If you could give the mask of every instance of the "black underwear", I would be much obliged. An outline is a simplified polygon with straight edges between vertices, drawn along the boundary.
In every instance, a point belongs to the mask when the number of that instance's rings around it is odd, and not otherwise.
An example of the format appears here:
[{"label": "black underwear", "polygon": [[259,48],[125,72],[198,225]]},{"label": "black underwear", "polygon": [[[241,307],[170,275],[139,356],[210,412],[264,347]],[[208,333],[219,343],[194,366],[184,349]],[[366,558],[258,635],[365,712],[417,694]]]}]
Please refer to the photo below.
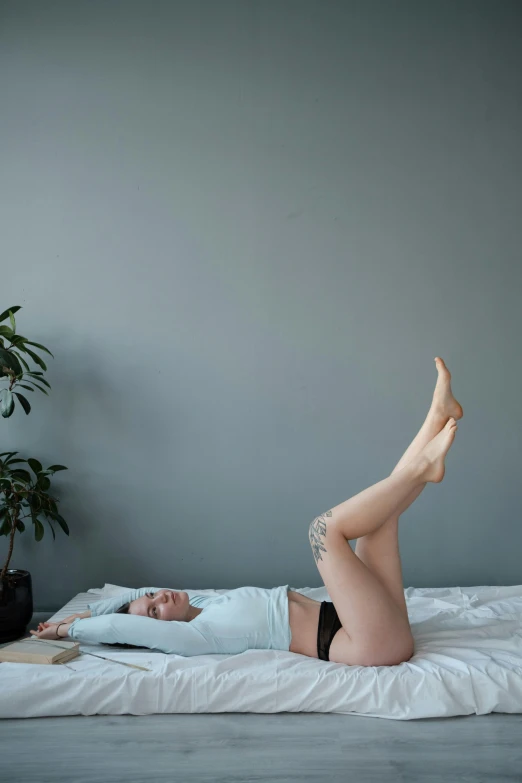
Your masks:
[{"label": "black underwear", "polygon": [[322,601],[321,605],[318,626],[317,642],[318,658],[324,660],[329,660],[329,651],[331,643],[336,633],[342,626],[333,603],[332,602]]}]

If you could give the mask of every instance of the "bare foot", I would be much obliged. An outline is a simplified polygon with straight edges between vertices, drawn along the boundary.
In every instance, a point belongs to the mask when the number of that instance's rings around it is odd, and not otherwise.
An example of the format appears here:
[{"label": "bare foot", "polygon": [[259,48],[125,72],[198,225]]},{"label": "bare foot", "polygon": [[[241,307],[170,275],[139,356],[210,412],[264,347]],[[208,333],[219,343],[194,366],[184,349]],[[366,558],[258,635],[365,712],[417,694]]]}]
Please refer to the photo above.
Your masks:
[{"label": "bare foot", "polygon": [[463,417],[463,409],[453,395],[451,388],[451,375],[444,362],[440,357],[436,357],[435,361],[438,372],[438,378],[433,396],[432,409],[436,415],[444,418],[451,417],[457,420]]},{"label": "bare foot", "polygon": [[442,481],[445,471],[445,466],[444,459],[452,444],[458,428],[455,419],[451,417],[439,434],[434,437],[422,450],[418,456],[420,468],[421,467],[423,481],[438,483]]}]

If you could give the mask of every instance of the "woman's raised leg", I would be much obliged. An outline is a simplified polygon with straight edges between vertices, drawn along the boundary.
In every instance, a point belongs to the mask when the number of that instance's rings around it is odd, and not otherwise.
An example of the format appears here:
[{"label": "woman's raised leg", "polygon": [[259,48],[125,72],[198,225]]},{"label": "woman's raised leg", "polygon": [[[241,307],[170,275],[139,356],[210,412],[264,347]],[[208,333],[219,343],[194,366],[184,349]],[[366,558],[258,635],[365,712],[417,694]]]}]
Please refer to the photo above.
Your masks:
[{"label": "woman's raised leg", "polygon": [[[404,591],[401,562],[399,549],[398,526],[400,516],[422,492],[426,484],[421,484],[412,491],[383,525],[375,531],[357,539],[355,553],[370,570],[382,583],[407,618],[407,612]],[[462,408],[453,395],[451,388],[451,376],[442,359],[438,357],[435,360],[438,373],[438,377],[430,409],[420,430],[395,467],[391,475],[402,469],[408,462],[419,454],[422,450],[443,428],[451,416],[458,421],[463,415]]]},{"label": "woman's raised leg", "polygon": [[[413,640],[408,620],[381,582],[354,553],[348,544],[349,540],[374,532],[392,516],[414,490],[429,481],[440,482],[445,474],[444,459],[453,441],[457,427],[455,420],[451,417],[442,431],[415,457],[400,470],[316,518],[310,525],[309,536],[316,564],[342,624],[342,628],[335,637],[331,646],[330,659],[347,664],[372,665],[393,665],[410,658],[413,650]],[[337,635],[344,634],[341,644],[337,644]]]}]

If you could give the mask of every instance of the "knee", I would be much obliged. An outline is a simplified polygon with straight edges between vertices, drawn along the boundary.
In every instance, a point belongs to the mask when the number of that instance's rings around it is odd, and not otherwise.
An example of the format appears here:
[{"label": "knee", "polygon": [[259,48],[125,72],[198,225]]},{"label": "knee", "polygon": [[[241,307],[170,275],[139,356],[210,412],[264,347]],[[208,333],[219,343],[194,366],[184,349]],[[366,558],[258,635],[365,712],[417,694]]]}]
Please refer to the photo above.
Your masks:
[{"label": "knee", "polygon": [[314,556],[317,565],[318,560],[322,560],[322,552],[326,552],[325,544],[327,535],[333,525],[332,515],[331,510],[318,516],[310,523],[308,532],[309,540]]},{"label": "knee", "polygon": [[309,526],[309,539],[311,543],[315,542],[319,539],[323,539],[326,535],[328,530],[333,526],[333,516],[331,511],[327,511],[313,519]]}]

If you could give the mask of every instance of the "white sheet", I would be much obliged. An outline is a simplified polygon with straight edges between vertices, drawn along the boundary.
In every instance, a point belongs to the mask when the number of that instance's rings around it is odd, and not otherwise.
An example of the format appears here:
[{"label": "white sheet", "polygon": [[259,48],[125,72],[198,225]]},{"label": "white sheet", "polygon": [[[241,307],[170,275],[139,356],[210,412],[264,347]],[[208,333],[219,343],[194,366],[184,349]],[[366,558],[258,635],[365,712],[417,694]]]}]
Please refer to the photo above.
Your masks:
[{"label": "white sheet", "polygon": [[[496,587],[408,588],[405,592],[415,643],[415,654],[411,660],[394,667],[352,667],[282,651],[249,650],[239,655],[214,655],[186,658],[143,650],[81,645],[83,650],[148,667],[148,673],[86,655],[63,666],[0,663],[0,718],[77,715],[224,712],[318,712],[351,713],[393,719],[409,719],[499,712],[522,713],[522,585]],[[56,620],[86,608],[88,602],[129,589],[108,584],[78,595],[54,616]],[[330,600],[325,587],[319,588],[292,588],[317,600]],[[194,593],[221,594],[227,590],[187,590],[189,596]]]}]

